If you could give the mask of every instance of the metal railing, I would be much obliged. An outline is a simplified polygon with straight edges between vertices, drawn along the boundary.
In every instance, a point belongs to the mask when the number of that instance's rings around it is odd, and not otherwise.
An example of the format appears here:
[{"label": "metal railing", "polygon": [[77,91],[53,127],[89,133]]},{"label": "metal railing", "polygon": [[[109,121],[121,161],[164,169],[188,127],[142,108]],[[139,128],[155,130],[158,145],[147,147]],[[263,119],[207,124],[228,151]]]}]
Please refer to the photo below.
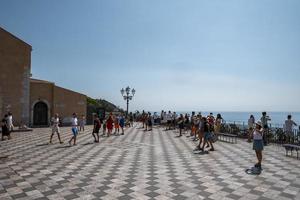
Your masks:
[{"label": "metal railing", "polygon": [[[276,143],[279,144],[292,143],[296,144],[300,144],[300,126],[299,129],[294,128],[289,136],[286,132],[285,132],[283,124],[268,124],[269,128],[268,129],[267,138],[268,142]],[[249,133],[249,128],[247,123],[246,122],[238,121],[227,121],[222,124],[221,132],[227,132],[225,133],[235,134],[240,137],[244,138],[248,138],[247,137]]]}]

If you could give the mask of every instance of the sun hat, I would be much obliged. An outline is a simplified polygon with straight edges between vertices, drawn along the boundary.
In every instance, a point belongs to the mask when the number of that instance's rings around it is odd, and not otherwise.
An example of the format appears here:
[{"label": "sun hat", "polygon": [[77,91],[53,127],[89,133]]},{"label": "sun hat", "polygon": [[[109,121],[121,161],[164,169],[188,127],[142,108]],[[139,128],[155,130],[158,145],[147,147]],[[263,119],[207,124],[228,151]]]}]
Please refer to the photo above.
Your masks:
[{"label": "sun hat", "polygon": [[258,122],[254,123],[262,127],[262,125],[261,121],[256,121]]}]

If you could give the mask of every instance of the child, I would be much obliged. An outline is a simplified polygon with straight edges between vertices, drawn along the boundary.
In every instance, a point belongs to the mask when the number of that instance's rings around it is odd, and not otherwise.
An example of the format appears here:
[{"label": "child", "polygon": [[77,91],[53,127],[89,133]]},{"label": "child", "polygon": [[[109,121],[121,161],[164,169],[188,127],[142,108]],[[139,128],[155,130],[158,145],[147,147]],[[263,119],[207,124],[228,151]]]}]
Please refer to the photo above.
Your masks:
[{"label": "child", "polygon": [[59,123],[59,116],[60,115],[56,114],[55,115],[52,119],[51,121],[52,125],[52,135],[51,133],[49,144],[52,144],[52,139],[54,134],[57,133],[57,134],[60,144],[64,144],[63,143],[61,140],[60,136]]},{"label": "child", "polygon": [[78,132],[78,121],[76,113],[73,113],[72,124],[72,130],[71,128],[73,135],[71,139],[70,138],[69,144],[71,147],[71,143],[73,139],[74,141],[73,145],[76,145],[76,140]]},{"label": "child", "polygon": [[263,136],[263,131],[262,124],[261,122],[257,122],[255,125],[255,129],[253,133],[253,150],[255,150],[258,163],[255,164],[255,167],[261,169],[262,156],[262,152],[264,147]]}]

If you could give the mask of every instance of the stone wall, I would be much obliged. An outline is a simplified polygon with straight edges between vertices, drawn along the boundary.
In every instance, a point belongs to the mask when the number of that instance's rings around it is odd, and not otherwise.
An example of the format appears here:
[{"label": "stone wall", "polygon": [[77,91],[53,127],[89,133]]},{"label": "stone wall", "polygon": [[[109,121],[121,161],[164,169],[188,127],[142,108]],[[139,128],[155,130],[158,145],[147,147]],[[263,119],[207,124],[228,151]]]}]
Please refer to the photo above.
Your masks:
[{"label": "stone wall", "polygon": [[0,29],[0,84],[0,117],[2,118],[4,114],[10,111],[13,113],[14,124],[19,125],[22,123],[29,125],[29,97],[30,89],[29,84],[31,65],[31,46],[14,36],[8,32],[1,28]]}]

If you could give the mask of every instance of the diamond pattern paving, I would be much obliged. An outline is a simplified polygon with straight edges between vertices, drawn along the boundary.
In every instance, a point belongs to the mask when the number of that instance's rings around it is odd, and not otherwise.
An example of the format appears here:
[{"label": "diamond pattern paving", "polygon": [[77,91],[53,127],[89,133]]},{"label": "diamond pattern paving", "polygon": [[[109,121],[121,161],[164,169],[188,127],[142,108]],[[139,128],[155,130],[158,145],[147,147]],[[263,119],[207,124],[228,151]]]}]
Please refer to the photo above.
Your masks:
[{"label": "diamond pattern paving", "polygon": [[250,144],[242,140],[235,144],[217,142],[215,145],[216,151],[208,154],[193,154],[195,143],[185,136],[180,138],[174,137],[179,133],[172,131],[166,131],[162,128],[156,127],[152,131],[144,132],[137,123],[134,127],[128,128],[124,136],[101,137],[100,143],[94,143],[91,133],[92,127],[87,127],[85,132],[79,134],[77,145],[70,147],[66,144],[71,135],[70,128],[61,128],[61,134],[65,144],[60,145],[56,137],[52,145],[47,144],[51,130],[47,128],[37,128],[33,132],[13,133],[13,140],[0,142],[0,156],[8,155],[8,158],[0,158],[0,199],[51,199],[55,200],[72,199],[157,199],[161,200],[168,199],[280,199],[300,199],[300,161],[294,158],[286,157],[283,149],[279,146],[267,146],[264,152],[263,171],[259,176],[245,174],[245,169],[251,167],[256,160]]}]

